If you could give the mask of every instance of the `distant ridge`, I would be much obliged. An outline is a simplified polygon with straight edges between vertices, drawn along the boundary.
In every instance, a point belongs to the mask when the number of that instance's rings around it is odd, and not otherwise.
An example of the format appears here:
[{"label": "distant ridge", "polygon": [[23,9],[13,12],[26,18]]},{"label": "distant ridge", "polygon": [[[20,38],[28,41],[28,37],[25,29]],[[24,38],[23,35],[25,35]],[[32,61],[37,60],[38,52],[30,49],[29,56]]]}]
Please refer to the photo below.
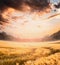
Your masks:
[{"label": "distant ridge", "polygon": [[55,33],[50,36],[51,38],[56,40],[60,40],[60,29],[59,31]]},{"label": "distant ridge", "polygon": [[45,41],[53,41],[60,40],[60,30],[57,32],[56,32],[53,34],[49,36],[44,37],[42,40]]}]

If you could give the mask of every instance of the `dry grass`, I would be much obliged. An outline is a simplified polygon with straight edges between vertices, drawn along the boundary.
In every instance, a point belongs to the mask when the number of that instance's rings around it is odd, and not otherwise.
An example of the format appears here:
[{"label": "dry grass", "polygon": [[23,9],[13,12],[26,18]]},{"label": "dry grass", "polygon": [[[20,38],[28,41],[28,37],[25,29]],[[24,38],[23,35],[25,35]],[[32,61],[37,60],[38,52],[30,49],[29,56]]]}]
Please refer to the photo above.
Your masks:
[{"label": "dry grass", "polygon": [[16,63],[19,65],[60,65],[60,42],[59,44],[57,43],[56,42],[53,46],[52,43],[50,46],[46,45],[48,46],[40,47],[42,46],[38,47],[24,47],[26,48],[22,47],[18,48],[10,47],[1,47],[0,45],[0,65],[16,65]]}]

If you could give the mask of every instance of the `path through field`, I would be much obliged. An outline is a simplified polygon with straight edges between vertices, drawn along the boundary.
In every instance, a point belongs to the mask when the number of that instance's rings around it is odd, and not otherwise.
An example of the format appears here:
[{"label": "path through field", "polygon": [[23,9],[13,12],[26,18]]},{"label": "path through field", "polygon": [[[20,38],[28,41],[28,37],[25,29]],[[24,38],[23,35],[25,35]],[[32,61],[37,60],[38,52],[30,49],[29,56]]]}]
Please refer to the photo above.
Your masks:
[{"label": "path through field", "polygon": [[45,42],[16,42],[4,41],[0,41],[0,65],[60,65],[60,41]]}]

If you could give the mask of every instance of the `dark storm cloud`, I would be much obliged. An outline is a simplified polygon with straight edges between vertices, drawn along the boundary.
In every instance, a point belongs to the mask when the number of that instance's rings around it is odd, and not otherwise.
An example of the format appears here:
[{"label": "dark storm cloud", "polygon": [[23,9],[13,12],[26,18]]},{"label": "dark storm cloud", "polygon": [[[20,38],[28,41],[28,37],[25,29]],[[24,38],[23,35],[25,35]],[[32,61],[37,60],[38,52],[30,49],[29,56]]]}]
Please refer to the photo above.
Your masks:
[{"label": "dark storm cloud", "polygon": [[42,10],[49,6],[49,4],[48,0],[24,0],[26,1],[26,5],[27,4],[34,9]]},{"label": "dark storm cloud", "polygon": [[[21,7],[23,4],[25,4],[31,7],[31,8],[33,8],[33,9],[39,9],[42,10],[43,8],[45,8],[49,6],[48,0],[0,0],[1,1],[0,4],[1,4],[0,7],[3,7],[1,5],[5,6],[4,5],[7,5],[8,7],[11,7],[16,9],[21,9]],[[5,4],[3,5],[3,4]]]},{"label": "dark storm cloud", "polygon": [[60,2],[56,5],[55,6],[56,8],[60,8]]},{"label": "dark storm cloud", "polygon": [[3,0],[0,0],[0,15],[2,11],[4,11],[5,8],[6,10],[6,5]]},{"label": "dark storm cloud", "polygon": [[23,0],[3,0],[3,2],[4,2],[6,6],[11,7],[16,9],[21,8],[21,6],[23,2]]},{"label": "dark storm cloud", "polygon": [[3,11],[9,7],[11,7],[15,9],[22,10],[22,7],[24,4],[30,6],[32,10],[39,10],[40,11],[44,9],[49,6],[48,0],[0,0],[0,20],[0,24],[3,24],[1,22],[6,22],[6,19],[3,18],[1,14],[1,13],[5,12]]}]

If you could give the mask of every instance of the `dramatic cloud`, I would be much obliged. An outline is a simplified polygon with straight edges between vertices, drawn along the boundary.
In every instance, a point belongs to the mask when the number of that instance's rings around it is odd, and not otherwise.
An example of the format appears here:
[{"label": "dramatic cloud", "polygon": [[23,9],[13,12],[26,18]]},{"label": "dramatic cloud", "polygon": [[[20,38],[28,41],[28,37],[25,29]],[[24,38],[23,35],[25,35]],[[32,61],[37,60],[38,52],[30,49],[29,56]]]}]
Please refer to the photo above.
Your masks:
[{"label": "dramatic cloud", "polygon": [[[56,32],[60,30],[60,11],[58,8],[57,11],[53,12],[55,11],[51,11],[51,8],[50,8],[48,0],[0,0],[0,4],[1,2],[0,7],[0,14],[1,12],[0,17],[0,32],[1,30],[0,34],[0,38],[4,39],[1,37],[6,37],[5,35],[9,35],[10,36],[6,36],[8,37],[11,36],[15,38],[21,40],[19,39],[24,39],[37,40],[38,39],[39,40],[44,37],[46,36],[50,36]],[[33,9],[32,10],[33,11],[28,11],[30,10],[29,8]],[[27,10],[28,7],[29,10],[27,11],[24,11]],[[23,11],[22,12],[23,9],[25,10]],[[57,6],[56,4],[55,6]]]},{"label": "dramatic cloud", "polygon": [[[11,7],[17,9],[21,9],[24,4],[29,6],[33,9],[43,10],[44,9],[47,7],[49,7],[49,3],[48,0],[0,0],[0,4],[2,3],[2,5],[4,4],[9,7]],[[1,6],[1,5],[0,5],[0,6]]]}]

